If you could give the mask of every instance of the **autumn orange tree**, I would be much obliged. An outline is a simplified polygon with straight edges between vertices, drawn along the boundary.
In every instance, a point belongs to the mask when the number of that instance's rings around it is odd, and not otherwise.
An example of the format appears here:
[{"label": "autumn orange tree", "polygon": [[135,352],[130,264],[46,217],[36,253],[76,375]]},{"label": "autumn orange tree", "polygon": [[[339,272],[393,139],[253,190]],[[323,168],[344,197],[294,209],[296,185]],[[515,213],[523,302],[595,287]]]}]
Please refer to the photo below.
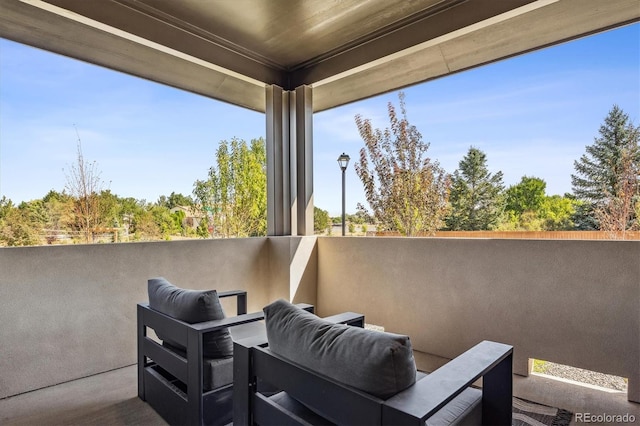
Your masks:
[{"label": "autumn orange tree", "polygon": [[[355,118],[356,125],[365,145],[360,151],[360,157],[355,166],[356,172],[363,184],[366,198],[376,220],[379,229],[399,232],[401,235],[412,236],[421,233],[433,234],[438,229],[442,227],[447,208],[450,183],[450,178],[437,162],[426,156],[430,144],[424,142],[420,133],[407,119],[404,94],[399,92],[400,115],[390,101],[388,105],[388,115],[390,122],[390,127],[383,130],[373,128],[371,121],[358,114]],[[359,205],[360,210],[366,211],[365,206]]]}]

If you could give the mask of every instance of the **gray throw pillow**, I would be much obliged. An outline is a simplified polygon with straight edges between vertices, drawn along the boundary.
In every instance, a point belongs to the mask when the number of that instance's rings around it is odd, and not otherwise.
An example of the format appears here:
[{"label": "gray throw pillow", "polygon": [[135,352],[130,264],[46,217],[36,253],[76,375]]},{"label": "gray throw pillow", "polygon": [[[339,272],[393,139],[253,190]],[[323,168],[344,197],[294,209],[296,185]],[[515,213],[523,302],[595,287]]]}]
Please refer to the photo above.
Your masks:
[{"label": "gray throw pillow", "polygon": [[[159,278],[148,279],[149,306],[153,309],[172,317],[188,323],[198,323],[213,320],[224,319],[225,315],[219,300],[216,290],[201,291],[197,290],[189,290],[176,287],[165,279]],[[203,352],[205,357],[212,358],[218,358],[229,357],[233,355],[233,343],[228,328],[217,331],[206,333],[203,338]],[[155,331],[159,338],[170,347],[186,350],[186,348],[162,333]]]},{"label": "gray throw pillow", "polygon": [[369,330],[326,321],[283,300],[278,300],[264,308],[267,337],[271,351],[302,366],[382,399],[386,399],[414,384],[416,379],[416,366],[409,337],[400,335]]}]

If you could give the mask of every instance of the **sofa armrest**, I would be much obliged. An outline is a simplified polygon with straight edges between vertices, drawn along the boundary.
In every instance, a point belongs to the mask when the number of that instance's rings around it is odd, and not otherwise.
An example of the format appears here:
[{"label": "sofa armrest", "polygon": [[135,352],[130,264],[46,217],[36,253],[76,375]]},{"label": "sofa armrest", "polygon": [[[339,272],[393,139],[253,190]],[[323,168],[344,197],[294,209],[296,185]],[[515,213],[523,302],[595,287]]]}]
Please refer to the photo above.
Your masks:
[{"label": "sofa armrest", "polygon": [[[237,316],[229,317],[223,319],[191,324],[187,324],[189,327],[199,331],[200,333],[204,333],[217,330],[222,328],[226,328],[244,324],[251,322],[263,320],[264,318],[264,312],[259,311],[248,314],[238,314]],[[314,305],[301,303],[296,305],[297,306],[312,313],[314,312]]]},{"label": "sofa armrest", "polygon": [[187,326],[201,333],[205,333],[218,330],[222,328],[226,328],[251,322],[263,320],[264,318],[264,313],[260,311],[248,314],[244,314],[226,318],[219,320],[215,320],[191,324],[187,324]]},{"label": "sofa armrest", "polygon": [[385,401],[383,412],[384,423],[401,425],[412,424],[424,424],[425,420],[434,414],[478,379],[483,376],[483,424],[507,425],[511,424],[512,373],[512,346],[488,341],[483,341],[417,382],[412,386]]},{"label": "sofa armrest", "polygon": [[233,290],[231,291],[217,292],[219,298],[231,297],[236,296],[237,298],[237,306],[236,315],[241,315],[247,313],[247,292],[243,290]]},{"label": "sofa armrest", "polygon": [[346,324],[352,326],[363,328],[365,316],[362,314],[351,312],[346,312],[334,315],[322,318],[333,323],[338,324]]},{"label": "sofa armrest", "polygon": [[[140,326],[149,326],[153,328],[156,326],[170,327],[174,330],[173,334],[181,328],[188,330],[190,329],[200,334],[234,326],[262,320],[264,319],[264,313],[261,311],[248,314],[243,314],[222,319],[190,324],[154,310],[149,307],[148,303],[138,303],[138,310],[139,313],[138,320]],[[314,305],[301,303],[296,305],[303,309],[313,313],[314,309]],[[184,341],[179,341],[185,346],[187,345],[185,333]]]}]

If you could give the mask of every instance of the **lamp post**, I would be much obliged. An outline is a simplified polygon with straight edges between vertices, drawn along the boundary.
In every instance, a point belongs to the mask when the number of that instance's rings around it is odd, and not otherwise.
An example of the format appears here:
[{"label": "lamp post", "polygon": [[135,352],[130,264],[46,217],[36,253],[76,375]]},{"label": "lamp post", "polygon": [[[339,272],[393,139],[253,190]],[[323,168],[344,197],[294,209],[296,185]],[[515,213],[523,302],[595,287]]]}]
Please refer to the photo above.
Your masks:
[{"label": "lamp post", "polygon": [[343,154],[339,156],[337,160],[342,172],[342,236],[346,236],[345,219],[345,172],[348,166],[350,158],[347,154],[343,153]]}]

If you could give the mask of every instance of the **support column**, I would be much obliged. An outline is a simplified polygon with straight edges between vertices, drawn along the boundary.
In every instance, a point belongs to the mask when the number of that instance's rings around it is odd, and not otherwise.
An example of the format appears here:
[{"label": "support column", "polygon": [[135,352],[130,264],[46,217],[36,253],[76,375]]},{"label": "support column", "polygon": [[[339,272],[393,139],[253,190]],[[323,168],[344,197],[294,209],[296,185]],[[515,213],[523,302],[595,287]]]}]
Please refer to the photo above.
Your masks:
[{"label": "support column", "polygon": [[266,142],[267,164],[267,234],[271,236],[286,235],[313,235],[313,195],[312,90],[311,86],[300,86],[294,91],[286,91],[276,85],[266,86]]},{"label": "support column", "polygon": [[297,191],[297,235],[314,235],[313,222],[314,211],[313,192],[313,127],[312,88],[309,86],[301,86],[296,88],[295,93],[295,135],[295,145],[296,149],[295,154],[297,161],[296,173],[297,179],[297,183],[296,187]]},{"label": "support column", "polygon": [[290,170],[290,132],[289,93],[278,86],[272,85],[266,87],[266,128],[267,192],[267,235],[271,236],[286,235],[291,235],[291,220],[290,216],[291,192],[290,185],[291,181]]}]

